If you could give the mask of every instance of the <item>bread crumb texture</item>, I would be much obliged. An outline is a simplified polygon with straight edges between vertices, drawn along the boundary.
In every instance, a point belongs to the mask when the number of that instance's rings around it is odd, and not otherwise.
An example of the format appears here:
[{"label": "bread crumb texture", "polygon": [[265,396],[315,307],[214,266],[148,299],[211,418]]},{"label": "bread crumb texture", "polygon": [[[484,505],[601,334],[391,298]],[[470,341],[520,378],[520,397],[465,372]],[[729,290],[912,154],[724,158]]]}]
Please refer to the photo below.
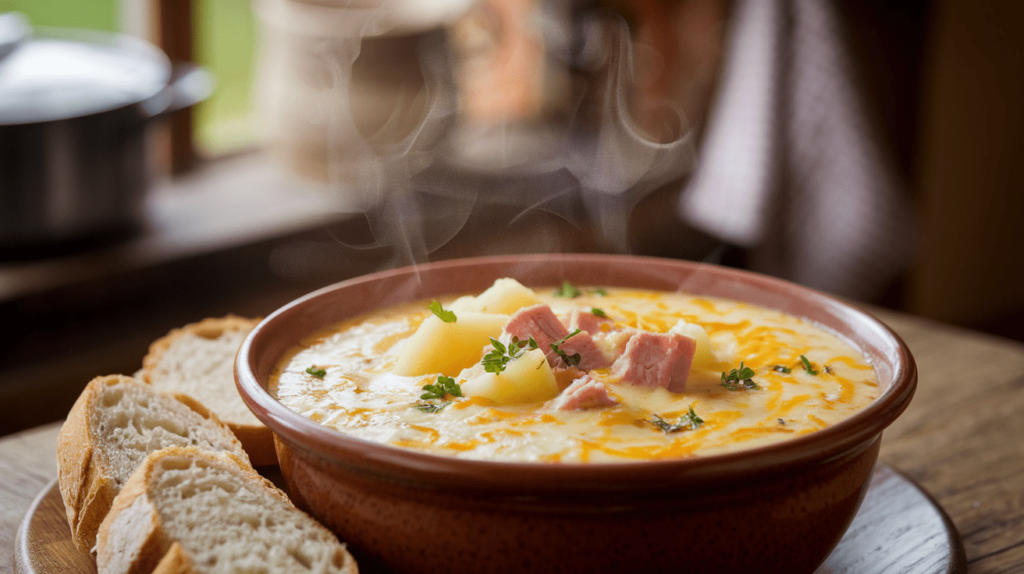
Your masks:
[{"label": "bread crumb texture", "polygon": [[246,458],[241,445],[228,429],[214,419],[205,418],[184,404],[169,396],[159,394],[145,385],[124,378],[113,384],[105,385],[96,398],[91,414],[90,426],[96,443],[100,445],[96,455],[104,458],[117,485],[121,487],[141,461],[151,452],[170,446],[190,446],[231,452],[237,456]]},{"label": "bread crumb texture", "polygon": [[263,426],[244,403],[235,386],[233,368],[235,357],[244,339],[258,321],[230,316],[224,318],[210,319],[175,330],[153,344],[144,362],[144,379],[160,390],[174,394],[185,394],[214,411],[219,417],[230,425]]},{"label": "bread crumb texture", "polygon": [[354,572],[354,564],[347,552],[331,532],[292,505],[285,496],[256,475],[248,475],[220,460],[183,456],[164,456],[154,467],[147,490],[159,514],[166,536],[176,541],[186,550],[196,571],[212,573],[255,572],[276,572],[329,573]]}]

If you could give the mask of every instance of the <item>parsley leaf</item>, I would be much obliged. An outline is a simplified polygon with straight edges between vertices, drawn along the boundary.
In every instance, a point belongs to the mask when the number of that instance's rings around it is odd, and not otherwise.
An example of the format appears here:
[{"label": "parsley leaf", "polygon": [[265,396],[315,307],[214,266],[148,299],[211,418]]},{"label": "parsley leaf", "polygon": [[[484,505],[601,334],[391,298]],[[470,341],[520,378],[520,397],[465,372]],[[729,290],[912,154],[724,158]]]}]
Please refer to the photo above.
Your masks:
[{"label": "parsley leaf", "polygon": [[601,288],[597,288],[592,291],[594,295],[603,297],[608,295],[608,293],[605,289]]},{"label": "parsley leaf", "polygon": [[454,312],[448,310],[444,310],[441,304],[437,301],[432,301],[428,306],[431,311],[445,323],[453,323],[457,321],[457,318]]},{"label": "parsley leaf", "polygon": [[814,370],[810,362],[804,355],[800,355],[800,359],[806,372],[811,375],[814,376],[818,375],[818,371]]},{"label": "parsley leaf", "polygon": [[744,363],[741,361],[739,369],[732,369],[728,374],[724,372],[721,375],[721,385],[731,391],[735,391],[743,389],[761,389],[758,385],[751,380],[755,373],[753,369],[744,366]]},{"label": "parsley leaf", "polygon": [[432,414],[438,412],[453,402],[452,400],[444,401],[446,396],[463,397],[461,387],[456,383],[454,379],[443,375],[439,375],[435,384],[426,384],[421,389],[425,391],[420,398],[421,400],[416,403],[416,408],[422,412]]},{"label": "parsley leaf", "polygon": [[319,379],[323,379],[327,373],[325,369],[318,369],[315,365],[307,368],[305,372],[310,375]]},{"label": "parsley leaf", "polygon": [[499,373],[505,370],[507,363],[523,355],[526,347],[533,349],[539,348],[538,344],[531,335],[527,340],[521,341],[514,335],[511,341],[507,347],[495,338],[490,338],[493,350],[485,355],[480,363],[484,366],[486,372],[495,373]]},{"label": "parsley leaf", "polygon": [[603,309],[597,308],[595,307],[591,309],[591,313],[596,316],[602,318],[608,318],[608,316]]},{"label": "parsley leaf", "polygon": [[791,369],[789,367],[782,365],[774,365],[772,368],[773,371],[780,372],[786,374],[787,374],[791,373]]},{"label": "parsley leaf", "polygon": [[679,431],[685,429],[694,430],[700,427],[705,421],[696,415],[691,405],[688,413],[681,415],[675,423],[670,423],[657,414],[652,414],[651,423],[666,434]]},{"label": "parsley leaf", "polygon": [[550,345],[551,349],[558,355],[559,355],[565,364],[570,367],[579,365],[582,356],[578,353],[569,356],[564,350],[560,349],[560,345],[570,338],[580,333],[582,329],[576,329],[561,339]]},{"label": "parsley leaf", "polygon": [[579,289],[572,285],[569,281],[565,280],[562,285],[560,289],[553,294],[557,297],[570,298],[574,298],[579,297],[582,293]]},{"label": "parsley leaf", "polygon": [[452,403],[454,401],[448,401],[441,403],[435,403],[423,401],[418,402],[416,408],[422,412],[431,414],[436,413]]},{"label": "parsley leaf", "polygon": [[437,383],[433,384],[424,385],[421,390],[427,391],[419,397],[424,400],[444,399],[446,395],[451,395],[457,397],[463,396],[460,385],[452,378],[440,374],[437,379]]}]

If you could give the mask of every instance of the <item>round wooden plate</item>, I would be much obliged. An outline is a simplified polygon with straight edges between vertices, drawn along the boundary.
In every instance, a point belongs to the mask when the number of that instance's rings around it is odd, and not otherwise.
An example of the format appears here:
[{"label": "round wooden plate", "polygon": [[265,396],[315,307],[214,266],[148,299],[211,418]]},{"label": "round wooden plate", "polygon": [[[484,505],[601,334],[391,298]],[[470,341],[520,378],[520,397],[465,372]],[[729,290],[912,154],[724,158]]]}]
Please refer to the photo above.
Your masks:
[{"label": "round wooden plate", "polygon": [[[876,470],[860,510],[842,540],[816,574],[867,574],[887,572],[899,572],[908,574],[966,573],[966,561],[963,547],[955,528],[944,512],[933,499],[912,481],[891,468],[880,464]],[[56,482],[53,481],[42,490],[27,512],[17,534],[15,554],[15,571],[21,574],[80,573],[96,573],[96,567],[91,558],[80,553],[71,540],[64,507]],[[281,486],[280,475],[273,476],[273,469],[268,477]]]}]

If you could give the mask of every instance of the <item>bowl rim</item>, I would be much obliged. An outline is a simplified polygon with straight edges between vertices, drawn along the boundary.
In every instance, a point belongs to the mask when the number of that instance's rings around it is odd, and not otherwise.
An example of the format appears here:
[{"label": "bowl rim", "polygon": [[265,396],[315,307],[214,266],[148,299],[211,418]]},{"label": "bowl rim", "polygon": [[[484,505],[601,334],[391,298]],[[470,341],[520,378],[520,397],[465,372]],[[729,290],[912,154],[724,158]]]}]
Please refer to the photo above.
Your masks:
[{"label": "bowl rim", "polygon": [[[436,488],[465,488],[498,492],[547,492],[636,491],[640,480],[644,490],[655,491],[690,486],[715,484],[722,487],[769,474],[786,474],[801,466],[822,464],[861,453],[906,409],[916,389],[917,368],[908,347],[894,331],[866,311],[824,293],[794,283],[748,271],[697,262],[631,255],[597,254],[538,254],[490,256],[445,260],[372,273],[330,285],[293,300],[264,318],[245,338],[235,358],[236,386],[248,407],[287,447],[303,449],[351,471],[382,477],[392,481]],[[285,319],[306,312],[339,291],[437,273],[488,266],[529,268],[539,265],[563,266],[586,265],[630,269],[659,268],[691,273],[701,281],[724,279],[765,292],[779,292],[808,301],[811,307],[877,340],[893,371],[887,382],[879,374],[881,393],[865,409],[829,427],[773,444],[727,453],[676,459],[607,463],[560,463],[472,460],[422,452],[359,439],[320,424],[292,411],[271,396],[256,374],[257,354]],[[837,333],[865,354],[869,351],[847,333]],[[796,314],[835,333],[835,329],[804,315]],[[312,329],[290,343],[289,348],[318,329]],[[464,294],[465,289],[448,294]],[[365,309],[349,317],[370,311]]]}]

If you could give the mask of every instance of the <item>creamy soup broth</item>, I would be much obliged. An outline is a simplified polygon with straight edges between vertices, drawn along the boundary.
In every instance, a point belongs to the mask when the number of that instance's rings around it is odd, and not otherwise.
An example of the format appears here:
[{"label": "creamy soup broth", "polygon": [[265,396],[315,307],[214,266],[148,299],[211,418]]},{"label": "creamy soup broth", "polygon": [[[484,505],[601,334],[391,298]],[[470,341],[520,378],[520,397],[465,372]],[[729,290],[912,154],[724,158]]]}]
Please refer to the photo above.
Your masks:
[{"label": "creamy soup broth", "polygon": [[[602,310],[618,329],[635,329],[664,333],[682,320],[699,325],[707,332],[713,354],[711,360],[694,361],[683,393],[617,383],[610,368],[590,370],[591,379],[602,383],[618,405],[576,410],[554,410],[550,401],[502,405],[481,396],[449,397],[442,409],[430,413],[422,409],[423,386],[437,382],[438,375],[400,376],[392,372],[410,335],[432,314],[427,301],[401,305],[354,318],[307,338],[281,361],[268,389],[289,409],[345,434],[384,444],[462,458],[546,462],[610,462],[679,458],[733,452],[812,433],[853,415],[872,401],[878,393],[877,373],[862,354],[842,339],[819,326],[782,313],[734,301],[676,293],[615,289],[581,289],[582,295],[574,298],[556,297],[552,289],[536,289],[536,297],[563,318],[575,308]],[[723,385],[722,376],[741,365],[753,369],[752,384]],[[689,423],[690,408],[701,423]]]}]

